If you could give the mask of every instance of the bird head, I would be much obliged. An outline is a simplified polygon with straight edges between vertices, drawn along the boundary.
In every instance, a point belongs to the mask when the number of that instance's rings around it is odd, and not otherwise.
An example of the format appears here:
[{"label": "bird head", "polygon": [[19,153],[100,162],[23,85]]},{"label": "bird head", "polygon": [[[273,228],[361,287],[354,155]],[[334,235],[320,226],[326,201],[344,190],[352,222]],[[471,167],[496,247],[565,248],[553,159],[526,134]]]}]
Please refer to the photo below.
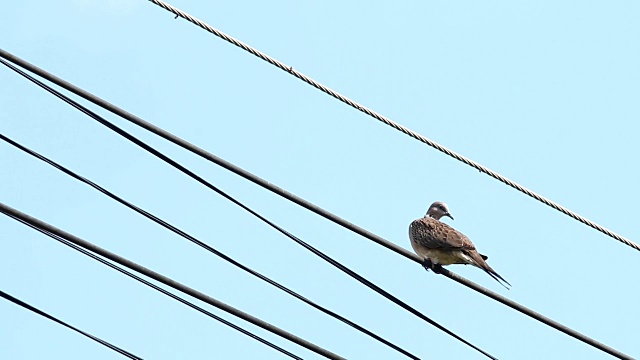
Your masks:
[{"label": "bird head", "polygon": [[438,201],[433,203],[428,210],[426,216],[429,217],[439,220],[444,216],[446,216],[452,219],[453,220],[454,219],[450,213],[449,212],[448,207],[445,203],[441,202]]}]

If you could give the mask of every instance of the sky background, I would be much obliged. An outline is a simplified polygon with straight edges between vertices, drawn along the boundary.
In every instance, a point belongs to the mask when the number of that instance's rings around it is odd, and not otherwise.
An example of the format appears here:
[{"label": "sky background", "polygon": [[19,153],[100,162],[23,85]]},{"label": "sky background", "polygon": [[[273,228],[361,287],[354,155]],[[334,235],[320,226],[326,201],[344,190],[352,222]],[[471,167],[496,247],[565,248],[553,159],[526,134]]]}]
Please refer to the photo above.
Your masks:
[{"label": "sky background", "polygon": [[[447,202],[456,221],[446,221],[468,235],[494,268],[514,286],[509,292],[477,268],[453,265],[450,270],[632,356],[640,356],[639,253],[622,244],[337,101],[280,70],[148,2],[140,0],[68,0],[48,2],[26,0],[6,2],[0,15],[0,47],[372,232],[410,250],[407,226],[437,200]],[[295,1],[211,2],[179,0],[170,3],[358,102],[632,240],[640,241],[637,224],[640,97],[640,3],[629,1],[447,2]],[[424,358],[481,359],[485,357],[382,298],[227,201],[7,69],[0,66],[0,132],[66,166],[202,240],[226,254]],[[0,201],[161,273],[350,359],[402,359],[400,354],[271,287],[2,141],[0,145]],[[234,358],[282,359],[283,355],[128,278],[8,218],[0,216],[0,289],[91,333],[147,359]],[[425,272],[419,265],[344,229],[92,105],[95,110],[167,154],[280,225],[500,359],[606,359],[611,357],[444,277]],[[0,359],[68,358],[117,359],[120,355],[78,334],[3,300],[0,304]],[[319,356],[205,304],[206,308],[309,360]]]}]

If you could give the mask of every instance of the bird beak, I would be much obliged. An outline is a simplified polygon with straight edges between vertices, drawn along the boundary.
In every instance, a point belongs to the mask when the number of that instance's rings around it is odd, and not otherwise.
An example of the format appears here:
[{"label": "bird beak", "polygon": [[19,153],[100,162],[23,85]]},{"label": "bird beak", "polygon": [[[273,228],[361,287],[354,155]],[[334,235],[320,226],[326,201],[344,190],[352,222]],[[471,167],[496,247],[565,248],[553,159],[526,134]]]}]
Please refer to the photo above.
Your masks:
[{"label": "bird beak", "polygon": [[453,221],[454,219],[451,214],[447,212],[447,213],[444,214],[444,216],[446,216],[452,219]]}]

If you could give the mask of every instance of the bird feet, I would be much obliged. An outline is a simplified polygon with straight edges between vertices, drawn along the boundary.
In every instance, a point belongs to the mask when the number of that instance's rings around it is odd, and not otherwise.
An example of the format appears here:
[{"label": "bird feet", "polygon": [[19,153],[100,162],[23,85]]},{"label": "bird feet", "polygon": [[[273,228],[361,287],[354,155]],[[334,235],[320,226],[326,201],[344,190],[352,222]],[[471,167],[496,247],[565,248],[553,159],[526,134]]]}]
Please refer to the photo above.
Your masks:
[{"label": "bird feet", "polygon": [[423,262],[422,263],[423,269],[424,267],[426,271],[428,271],[432,269],[434,264],[433,263],[429,258],[424,258]]},{"label": "bird feet", "polygon": [[439,264],[433,264],[432,269],[436,274],[441,274],[443,269],[443,267]]},{"label": "bird feet", "polygon": [[422,265],[427,271],[431,270],[435,272],[433,273],[439,274],[441,273],[443,268],[442,267],[440,264],[437,264],[433,263],[431,259],[427,258],[425,258],[422,264]]}]

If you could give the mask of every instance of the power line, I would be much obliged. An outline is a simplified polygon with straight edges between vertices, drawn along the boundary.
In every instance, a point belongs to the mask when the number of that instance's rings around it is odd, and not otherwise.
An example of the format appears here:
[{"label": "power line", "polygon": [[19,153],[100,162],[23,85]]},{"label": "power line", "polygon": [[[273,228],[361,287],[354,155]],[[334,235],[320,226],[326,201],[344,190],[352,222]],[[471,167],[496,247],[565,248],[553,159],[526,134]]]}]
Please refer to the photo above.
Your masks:
[{"label": "power line", "polygon": [[[253,174],[210,153],[118,107],[23,60],[0,49],[0,56],[5,58],[74,93],[115,114],[188,150],[234,173],[323,217],[422,265],[423,259],[415,254],[375,234],[307,201]],[[443,268],[439,273],[486,296],[572,337],[578,340],[621,359],[630,359],[632,358],[614,349],[526,307],[481,286],[450,271]]]},{"label": "power line", "polygon": [[639,251],[640,245],[558,204],[470,159],[459,154],[407,128],[348,98],[301,73],[281,62],[220,31],[200,20],[160,0],[147,0],[194,24],[207,31],[273,65],[338,100],[411,137],[465,164],[470,166],[515,189],[584,224]]},{"label": "power line", "polygon": [[282,329],[255,317],[214,298],[169,278],[145,267],[62,230],[0,202],[0,212],[12,218],[28,223],[49,233],[54,234],[76,245],[110,260],[182,292],[264,329],[310,350],[329,359],[336,359],[343,360],[346,359],[330,351],[301,338]]},{"label": "power line", "polygon": [[81,330],[33,306],[5,292],[0,290],[0,297],[7,299],[7,300],[46,318],[66,327],[83,335],[131,359],[143,359],[135,355],[108,342],[88,333]]},{"label": "power line", "polygon": [[344,323],[407,356],[413,359],[418,359],[418,357],[363,327],[332,311],[310,300],[305,297],[248,267],[194,237],[165,221],[129,202],[88,179],[81,176],[65,167],[42,155],[16,142],[0,133],[0,139],[36,158],[50,165],[77,180],[90,186],[109,197],[160,225],[212,253],[239,268],[289,294],[320,311]]},{"label": "power line", "polygon": [[[115,114],[188,150],[273,192],[325,218],[416,262],[422,264],[423,259],[403,248],[346,220],[299,197],[243,169],[220,158],[164,130],[78,87],[0,49],[0,56],[5,58],[37,74]],[[528,308],[483,287],[446,269],[442,268],[439,273],[486,296],[570,336],[600,350],[622,359],[631,359],[628,356],[614,349]],[[0,60],[4,64],[16,70],[8,64]]]},{"label": "power line", "polygon": [[300,245],[368,287],[399,306],[415,315],[421,319],[491,359],[496,358],[459,336],[404,302],[348,268],[272,222],[188,169],[132,135],[66,96],[22,71],[0,59],[3,64],[57,97],[123,137],[174,167],[205,186],[243,209]]},{"label": "power line", "polygon": [[302,360],[302,358],[241,327],[230,322],[184,299],[130,272],[123,268],[116,265],[105,259],[86,250],[81,247],[74,244],[55,234],[46,231],[20,219],[10,215],[8,216],[35,230],[58,241],[67,246],[128,276],[186,305],[252,338],[296,360]]}]

